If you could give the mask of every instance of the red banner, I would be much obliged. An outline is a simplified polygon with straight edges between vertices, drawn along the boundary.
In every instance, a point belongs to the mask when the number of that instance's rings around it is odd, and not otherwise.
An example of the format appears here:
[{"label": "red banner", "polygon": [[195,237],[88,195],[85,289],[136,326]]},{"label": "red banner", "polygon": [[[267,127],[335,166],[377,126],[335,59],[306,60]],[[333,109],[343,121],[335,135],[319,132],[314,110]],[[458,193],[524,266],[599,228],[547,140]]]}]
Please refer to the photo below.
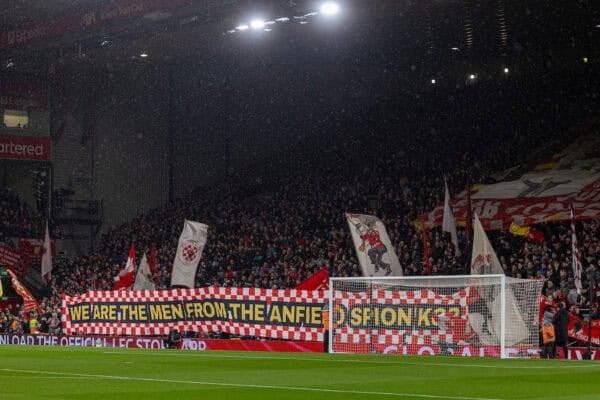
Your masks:
[{"label": "red banner", "polygon": [[14,109],[19,110],[48,110],[48,91],[46,85],[39,81],[0,81],[0,108]]},{"label": "red banner", "polygon": [[0,135],[0,159],[28,160],[33,161],[47,161],[51,160],[51,142],[50,138],[46,137],[18,136],[8,135]]},{"label": "red banner", "polygon": [[[36,263],[41,262],[41,258],[43,254],[44,248],[44,239],[35,239],[30,238],[26,239],[19,239],[18,248],[19,253],[23,256],[29,257],[30,261]],[[52,257],[56,256],[55,240],[51,239],[51,245]]]},{"label": "red banner", "polygon": [[19,254],[9,247],[4,245],[0,245],[0,265],[10,267],[8,268],[14,269],[17,267],[21,256]]},{"label": "red banner", "polygon": [[[10,335],[0,335],[0,344],[52,346],[76,347],[136,348],[149,349],[164,349],[163,337],[121,337],[111,336],[107,337],[79,336],[20,335]],[[201,351],[218,350],[279,352],[323,352],[323,344],[319,342],[273,341],[208,339],[186,338],[182,344],[181,350]]]}]

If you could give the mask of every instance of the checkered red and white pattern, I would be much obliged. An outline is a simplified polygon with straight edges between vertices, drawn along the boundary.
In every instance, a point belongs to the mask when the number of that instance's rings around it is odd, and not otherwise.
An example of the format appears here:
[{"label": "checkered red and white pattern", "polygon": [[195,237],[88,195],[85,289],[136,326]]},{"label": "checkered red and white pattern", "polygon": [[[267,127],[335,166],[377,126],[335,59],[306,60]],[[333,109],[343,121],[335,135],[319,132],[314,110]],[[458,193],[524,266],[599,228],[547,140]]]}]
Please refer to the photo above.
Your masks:
[{"label": "checkered red and white pattern", "polygon": [[322,326],[308,326],[279,323],[260,324],[248,321],[218,320],[204,320],[182,319],[171,322],[123,322],[119,320],[110,322],[73,322],[69,310],[72,306],[114,303],[115,304],[166,303],[211,300],[233,301],[266,304],[267,309],[273,303],[308,305],[322,305],[327,303],[326,291],[284,290],[277,290],[254,288],[236,288],[209,287],[190,289],[177,289],[161,291],[91,291],[76,297],[62,296],[63,329],[68,335],[77,334],[95,335],[136,336],[165,335],[175,327],[182,331],[207,332],[223,332],[235,335],[302,341],[320,341],[324,339]]},{"label": "checkered red and white pattern", "polygon": [[[449,295],[442,295],[429,290],[425,289],[412,291],[380,290],[374,290],[370,292],[356,292],[334,291],[334,307],[339,305],[347,310],[357,306],[378,306],[393,305],[420,306],[424,305],[437,306],[460,306],[461,316],[466,317],[467,313],[468,292],[464,289]],[[335,337],[334,342],[338,344],[388,344],[420,344],[425,345],[435,343],[453,343],[455,331],[449,330],[444,330],[435,325],[432,329],[386,329],[380,326],[372,326],[356,328],[348,324],[348,316],[344,322],[338,325],[334,330]]]}]

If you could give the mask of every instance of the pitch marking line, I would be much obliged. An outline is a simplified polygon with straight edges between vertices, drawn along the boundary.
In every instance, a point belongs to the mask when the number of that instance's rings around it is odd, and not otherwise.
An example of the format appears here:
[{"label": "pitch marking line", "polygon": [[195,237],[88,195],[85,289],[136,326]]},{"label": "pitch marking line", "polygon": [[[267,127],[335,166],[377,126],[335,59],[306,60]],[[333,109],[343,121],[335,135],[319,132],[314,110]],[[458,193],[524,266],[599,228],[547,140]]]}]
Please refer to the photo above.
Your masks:
[{"label": "pitch marking line", "polygon": [[154,352],[150,352],[146,353],[138,352],[127,353],[115,351],[106,351],[102,354],[108,354],[121,355],[126,354],[130,355],[151,356],[189,357],[220,358],[264,360],[274,361],[272,360],[302,361],[344,363],[355,363],[385,365],[428,366],[480,368],[503,369],[536,369],[593,368],[600,367],[600,363],[596,362],[576,365],[570,363],[576,360],[553,360],[559,364],[555,365],[539,366],[519,366],[497,365],[475,364],[449,363],[433,363],[425,362],[421,363],[413,362],[373,360],[351,359],[302,358],[290,357],[251,356],[213,354],[203,353],[192,353],[188,354],[184,353]]},{"label": "pitch marking line", "polygon": [[194,381],[135,377],[92,374],[70,373],[48,371],[28,370],[0,368],[1,371],[16,373],[34,374],[65,377],[99,379],[151,382],[199,385],[240,388],[283,390],[292,391],[299,391],[356,395],[385,396],[431,399],[466,400],[505,400],[503,399],[474,397],[449,396],[387,392],[365,391],[342,390],[304,387],[282,386],[266,385],[246,384],[226,383],[202,381]]}]

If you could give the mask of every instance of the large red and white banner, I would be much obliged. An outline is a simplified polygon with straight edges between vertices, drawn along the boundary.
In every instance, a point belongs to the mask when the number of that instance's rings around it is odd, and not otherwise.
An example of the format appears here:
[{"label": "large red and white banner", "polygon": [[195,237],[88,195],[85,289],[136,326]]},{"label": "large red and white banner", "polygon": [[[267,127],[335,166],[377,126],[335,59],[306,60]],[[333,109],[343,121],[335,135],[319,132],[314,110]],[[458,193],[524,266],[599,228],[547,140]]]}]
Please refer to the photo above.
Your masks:
[{"label": "large red and white banner", "polygon": [[[570,205],[573,204],[575,219],[591,219],[600,218],[600,133],[581,137],[561,152],[540,164],[531,171],[518,172],[518,168],[513,168],[504,181],[489,185],[478,185],[471,188],[472,209],[479,217],[485,230],[507,230],[512,222],[525,226],[546,222],[570,219]],[[462,192],[452,203],[452,210],[459,224],[465,225],[467,212],[467,192]],[[441,204],[428,215],[427,226],[442,224],[444,206]],[[518,178],[509,178],[516,173]]]},{"label": "large red and white banner", "polygon": [[374,348],[383,349],[389,346],[412,345],[430,345],[436,343],[457,343],[474,338],[470,335],[477,335],[469,327],[468,302],[469,290],[460,290],[452,294],[442,295],[428,289],[409,291],[390,291],[375,289],[370,291],[358,292],[336,292],[334,296],[333,331],[333,347],[335,352],[344,352],[350,345],[353,352],[371,352]]},{"label": "large red and white banner", "polygon": [[31,161],[49,161],[51,158],[51,141],[49,137],[18,136],[10,135],[0,135],[0,159],[28,160]]},{"label": "large red and white banner", "polygon": [[172,329],[176,327],[181,331],[226,333],[238,336],[243,336],[304,341],[323,341],[323,328],[320,310],[327,301],[324,291],[272,290],[271,289],[207,287],[192,289],[178,289],[159,291],[91,291],[76,297],[64,296],[62,301],[63,329],[67,334],[124,335],[166,335]]}]

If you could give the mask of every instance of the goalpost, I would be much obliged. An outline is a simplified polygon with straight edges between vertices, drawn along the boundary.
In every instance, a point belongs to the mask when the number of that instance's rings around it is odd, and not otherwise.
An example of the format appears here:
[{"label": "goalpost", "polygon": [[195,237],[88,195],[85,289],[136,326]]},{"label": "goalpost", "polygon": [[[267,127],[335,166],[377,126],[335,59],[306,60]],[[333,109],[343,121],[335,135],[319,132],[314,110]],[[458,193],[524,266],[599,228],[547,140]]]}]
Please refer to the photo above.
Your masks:
[{"label": "goalpost", "polygon": [[457,276],[380,277],[341,278],[330,278],[330,291],[329,308],[331,316],[329,324],[329,352],[336,353],[424,354],[497,357],[531,357],[539,352],[539,298],[543,284],[540,280],[515,279],[501,275],[463,275]]}]

